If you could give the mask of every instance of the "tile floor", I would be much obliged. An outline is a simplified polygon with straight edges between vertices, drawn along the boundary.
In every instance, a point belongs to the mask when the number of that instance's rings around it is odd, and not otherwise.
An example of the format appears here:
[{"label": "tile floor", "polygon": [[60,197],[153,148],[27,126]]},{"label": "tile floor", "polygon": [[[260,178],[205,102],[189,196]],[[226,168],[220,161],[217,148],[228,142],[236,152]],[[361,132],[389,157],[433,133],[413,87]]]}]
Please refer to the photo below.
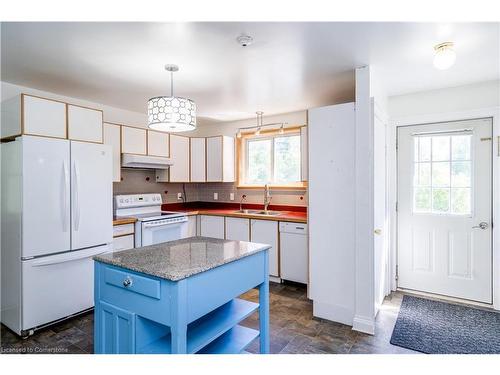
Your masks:
[{"label": "tile floor", "polygon": [[[305,287],[300,285],[270,283],[270,347],[271,353],[307,354],[312,353],[345,353],[383,353],[390,354],[415,352],[391,345],[389,342],[402,298],[402,294],[394,293],[387,297],[376,319],[376,335],[372,336],[353,331],[349,326],[312,317],[312,302],[307,299]],[[83,315],[44,329],[25,340],[19,338],[2,325],[0,332],[0,353],[53,353],[58,354],[71,353],[76,354],[93,353],[93,312]],[[258,327],[258,314],[256,313],[240,324],[250,327]],[[254,301],[258,301],[258,290],[253,290],[244,294],[242,298]],[[251,353],[257,353],[259,349],[259,343],[257,338],[246,350]]]}]

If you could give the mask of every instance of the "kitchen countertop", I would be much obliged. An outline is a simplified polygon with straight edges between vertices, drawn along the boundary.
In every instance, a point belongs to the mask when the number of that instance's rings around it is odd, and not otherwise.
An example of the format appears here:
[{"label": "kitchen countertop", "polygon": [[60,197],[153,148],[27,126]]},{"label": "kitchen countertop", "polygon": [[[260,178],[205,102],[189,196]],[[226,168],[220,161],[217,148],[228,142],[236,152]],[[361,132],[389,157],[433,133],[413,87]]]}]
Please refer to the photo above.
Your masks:
[{"label": "kitchen countertop", "polygon": [[236,213],[237,209],[233,209],[199,208],[200,209],[192,208],[187,209],[167,209],[170,211],[180,212],[184,212],[188,215],[202,215],[223,216],[256,219],[278,221],[282,221],[302,223],[307,223],[307,212],[293,211],[280,211],[281,215],[269,216],[255,214],[243,213]]},{"label": "kitchen countertop", "polygon": [[113,216],[113,226],[117,225],[132,224],[136,222],[137,220],[136,218],[128,217],[119,217]]},{"label": "kitchen countertop", "polygon": [[191,237],[185,239],[167,242],[154,245],[95,256],[93,259],[100,262],[173,281],[177,281],[253,254],[270,248],[269,245],[242,241],[224,240],[206,237]]}]

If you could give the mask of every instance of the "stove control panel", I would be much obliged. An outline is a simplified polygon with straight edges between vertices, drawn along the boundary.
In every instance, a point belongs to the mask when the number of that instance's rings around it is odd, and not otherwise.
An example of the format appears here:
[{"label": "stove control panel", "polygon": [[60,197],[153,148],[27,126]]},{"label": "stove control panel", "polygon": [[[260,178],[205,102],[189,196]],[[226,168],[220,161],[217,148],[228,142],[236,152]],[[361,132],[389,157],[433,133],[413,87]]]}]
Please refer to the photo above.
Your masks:
[{"label": "stove control panel", "polygon": [[134,194],[130,195],[115,195],[115,208],[119,209],[128,208],[141,207],[154,206],[158,206],[162,204],[162,199],[161,194]]}]

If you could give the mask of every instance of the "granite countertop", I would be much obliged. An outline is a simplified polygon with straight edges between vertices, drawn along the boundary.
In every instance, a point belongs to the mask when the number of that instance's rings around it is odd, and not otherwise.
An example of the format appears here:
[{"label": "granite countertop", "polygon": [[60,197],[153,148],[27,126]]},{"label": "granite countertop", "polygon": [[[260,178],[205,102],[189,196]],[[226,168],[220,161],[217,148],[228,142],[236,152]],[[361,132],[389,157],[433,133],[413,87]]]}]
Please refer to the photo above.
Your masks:
[{"label": "granite countertop", "polygon": [[95,256],[94,260],[104,263],[173,281],[177,281],[222,265],[270,248],[270,245],[242,241],[224,240],[206,237],[191,237],[189,238],[143,247]]}]

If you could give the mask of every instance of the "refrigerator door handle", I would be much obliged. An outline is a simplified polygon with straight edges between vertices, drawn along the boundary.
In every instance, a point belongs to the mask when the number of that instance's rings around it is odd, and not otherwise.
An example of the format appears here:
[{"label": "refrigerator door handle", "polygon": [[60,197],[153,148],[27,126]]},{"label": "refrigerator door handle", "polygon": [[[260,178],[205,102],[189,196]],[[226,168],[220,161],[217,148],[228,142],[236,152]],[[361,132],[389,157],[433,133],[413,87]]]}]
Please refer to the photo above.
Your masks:
[{"label": "refrigerator door handle", "polygon": [[69,216],[69,195],[68,193],[70,188],[69,185],[70,184],[68,168],[66,161],[63,161],[63,172],[64,176],[63,191],[63,198],[62,196],[63,202],[62,208],[63,210],[63,232],[67,232],[68,228]]},{"label": "refrigerator door handle", "polygon": [[[106,253],[110,251],[109,249],[103,251],[102,249],[94,253],[84,253],[84,255],[75,255],[71,253],[67,256],[63,258],[45,260],[33,261],[32,266],[35,267],[39,267],[52,265],[57,264],[74,261],[88,258]],[[74,256],[69,256],[72,255]]]},{"label": "refrigerator door handle", "polygon": [[74,202],[73,206],[74,214],[73,218],[74,224],[74,230],[77,231],[79,230],[80,212],[79,191],[80,176],[79,175],[79,169],[77,161],[75,160],[73,165],[74,167],[74,176],[75,180],[74,191]]}]

